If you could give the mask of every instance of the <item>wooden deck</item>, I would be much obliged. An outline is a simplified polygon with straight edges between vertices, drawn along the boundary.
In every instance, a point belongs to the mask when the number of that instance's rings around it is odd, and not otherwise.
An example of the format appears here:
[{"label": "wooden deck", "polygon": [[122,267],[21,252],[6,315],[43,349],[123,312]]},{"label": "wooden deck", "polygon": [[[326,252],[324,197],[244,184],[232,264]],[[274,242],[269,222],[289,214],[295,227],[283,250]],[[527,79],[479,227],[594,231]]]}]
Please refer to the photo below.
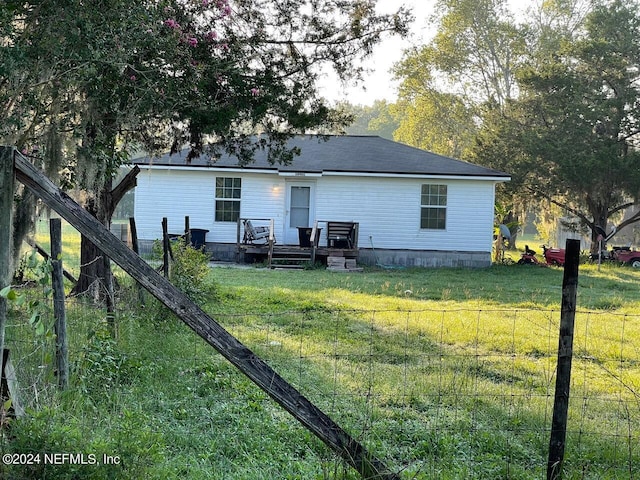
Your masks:
[{"label": "wooden deck", "polygon": [[[350,258],[358,258],[358,248],[349,249],[322,247],[316,247],[316,256],[322,257],[335,256],[342,256]],[[239,253],[258,255],[267,255],[269,252],[269,245],[241,244],[237,246]],[[301,247],[297,245],[275,245],[273,250],[283,253],[289,252],[292,253],[311,253],[312,249],[309,247]]]},{"label": "wooden deck", "polygon": [[[326,265],[328,257],[343,257],[353,259],[358,259],[358,248],[347,249],[323,247],[315,247],[315,259],[312,247],[301,247],[297,245],[274,245],[271,260],[271,268],[303,268],[305,264],[309,263],[320,262]],[[269,245],[238,244],[238,262],[245,262],[250,261],[250,257],[256,260],[263,260],[268,261],[269,257]]]},{"label": "wooden deck", "polygon": [[[274,219],[251,219],[239,218],[237,225],[237,262],[246,262],[252,259],[261,261],[265,259],[271,268],[303,268],[307,264],[313,264],[319,261],[326,264],[329,257],[341,257],[357,260],[359,251],[357,243],[358,223],[352,222],[323,222],[327,227],[327,245],[323,247],[318,245],[320,236],[319,222],[315,221],[313,227],[309,228],[307,245],[303,242],[304,238],[300,233],[300,245],[281,245],[277,243],[274,233]],[[269,222],[268,230],[263,227],[269,236],[263,235],[259,238],[248,230],[253,226],[248,226],[250,221],[261,222]]]}]

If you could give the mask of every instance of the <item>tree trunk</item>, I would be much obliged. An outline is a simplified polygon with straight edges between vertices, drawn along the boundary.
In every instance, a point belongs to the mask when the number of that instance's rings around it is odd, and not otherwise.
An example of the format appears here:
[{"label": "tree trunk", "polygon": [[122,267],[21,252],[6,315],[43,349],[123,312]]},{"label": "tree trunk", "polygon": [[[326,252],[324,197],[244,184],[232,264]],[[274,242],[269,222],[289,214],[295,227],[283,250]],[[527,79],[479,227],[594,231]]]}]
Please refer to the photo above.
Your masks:
[{"label": "tree trunk", "polygon": [[[82,234],[81,239],[80,264],[80,273],[76,284],[71,293],[74,295],[89,294],[96,300],[101,302],[104,297],[100,292],[104,290],[100,281],[105,279],[105,263],[102,259],[102,252]],[[84,207],[87,211],[109,229],[109,222],[105,223],[106,217],[104,211],[99,212],[95,201],[91,198]]]},{"label": "tree trunk", "polygon": [[[595,254],[597,253],[600,246],[599,237],[601,233],[598,228],[599,226],[604,233],[602,237],[606,237],[607,233],[608,215],[608,209],[600,205],[592,205],[590,209],[593,220],[593,225],[591,229],[591,240],[590,253]],[[602,243],[602,248],[606,247],[604,243]]]},{"label": "tree trunk", "polygon": [[[113,286],[111,282],[111,275],[109,269],[109,262],[104,260],[102,252],[88,239],[83,235],[81,239],[81,257],[80,274],[76,285],[71,293],[75,295],[85,294],[90,295],[99,303],[105,303],[113,308]],[[85,209],[106,227],[110,227],[112,217],[118,203],[127,192],[136,186],[136,177],[140,170],[136,165],[116,187],[112,189],[112,180],[108,179],[104,184],[97,199],[93,197],[86,202]]]}]

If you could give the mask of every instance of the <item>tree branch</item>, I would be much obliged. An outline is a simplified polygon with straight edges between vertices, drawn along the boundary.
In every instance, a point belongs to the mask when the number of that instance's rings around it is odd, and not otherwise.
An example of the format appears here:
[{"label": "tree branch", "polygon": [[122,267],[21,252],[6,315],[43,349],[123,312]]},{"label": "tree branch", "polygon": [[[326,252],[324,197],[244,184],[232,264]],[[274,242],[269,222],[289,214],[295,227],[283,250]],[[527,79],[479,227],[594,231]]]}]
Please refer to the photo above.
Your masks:
[{"label": "tree branch", "polygon": [[640,211],[634,214],[634,215],[620,223],[617,227],[617,231],[619,231],[626,226],[637,222],[640,221]]},{"label": "tree branch", "polygon": [[637,204],[636,202],[629,202],[624,204],[623,204],[616,207],[608,211],[607,217],[609,217],[614,214],[618,212],[626,209]]},{"label": "tree branch", "polygon": [[562,202],[556,200],[550,196],[532,187],[526,187],[532,194],[540,196],[546,199],[551,203],[558,206],[563,209],[573,214],[582,220],[586,224],[590,226],[590,228],[594,229],[595,225],[594,221],[590,220],[586,215],[579,211]]},{"label": "tree branch", "polygon": [[141,169],[137,165],[132,168],[116,187],[109,192],[109,203],[108,208],[109,218],[110,218],[117,205],[126,193],[135,187],[137,183],[136,178]]}]

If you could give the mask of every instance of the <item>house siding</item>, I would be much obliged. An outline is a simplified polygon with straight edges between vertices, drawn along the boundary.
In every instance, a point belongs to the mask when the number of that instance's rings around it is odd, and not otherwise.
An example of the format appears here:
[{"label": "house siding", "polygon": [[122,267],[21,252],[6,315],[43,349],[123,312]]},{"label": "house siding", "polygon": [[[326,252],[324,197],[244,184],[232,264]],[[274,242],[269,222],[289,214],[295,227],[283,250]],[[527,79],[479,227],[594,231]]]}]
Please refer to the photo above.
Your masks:
[{"label": "house siding", "polygon": [[[190,227],[209,230],[206,242],[232,244],[236,242],[237,226],[235,222],[215,222],[215,176],[242,177],[241,218],[274,219],[276,237],[279,243],[283,243],[287,185],[289,181],[312,181],[315,185],[315,207],[311,217],[321,221],[353,221],[359,223],[359,247],[379,250],[472,252],[490,255],[492,244],[492,234],[495,182],[478,180],[365,177],[330,175],[310,178],[284,177],[276,173],[218,172],[209,170],[143,169],[139,176],[135,196],[135,213],[139,239],[146,240],[161,238],[161,217],[168,217],[170,233],[183,232],[185,216],[190,216]],[[447,217],[445,230],[420,230],[421,188],[423,184],[447,184]],[[326,231],[322,231],[321,244],[326,243]]]},{"label": "house siding", "polygon": [[174,169],[162,170],[152,170],[143,168],[137,178],[137,185],[135,191],[134,213],[137,231],[139,239],[152,240],[162,238],[161,222],[163,217],[167,217],[169,233],[182,233],[184,229],[184,217],[189,215],[191,228],[196,228],[212,230],[215,211],[214,198],[215,178],[204,173],[179,171]]},{"label": "house siding", "polygon": [[[321,220],[339,220],[359,222],[359,247],[371,247],[371,239],[376,248],[394,249],[427,250],[478,251],[491,252],[494,202],[494,182],[458,180],[338,177],[322,177],[318,182],[316,202],[317,218]],[[423,184],[447,184],[447,217],[445,230],[430,230],[420,229],[420,212],[421,188]]]},{"label": "house siding", "polygon": [[274,218],[277,225],[282,223],[284,192],[282,187],[274,189],[274,185],[279,185],[278,175],[239,174],[230,172],[188,171],[176,169],[143,169],[137,180],[134,212],[139,239],[149,240],[158,239],[162,236],[161,220],[165,216],[168,220],[170,233],[181,233],[184,229],[184,216],[190,216],[190,227],[209,230],[206,238],[207,242],[235,243],[237,234],[237,222],[215,222],[215,177],[242,177],[240,217],[263,218]]}]

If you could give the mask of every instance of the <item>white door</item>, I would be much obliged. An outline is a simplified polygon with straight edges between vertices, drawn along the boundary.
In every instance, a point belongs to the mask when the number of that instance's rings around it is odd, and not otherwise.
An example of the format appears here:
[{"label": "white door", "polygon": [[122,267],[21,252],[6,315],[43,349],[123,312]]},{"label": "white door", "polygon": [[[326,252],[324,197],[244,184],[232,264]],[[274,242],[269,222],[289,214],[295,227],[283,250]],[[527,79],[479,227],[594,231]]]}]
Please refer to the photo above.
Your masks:
[{"label": "white door", "polygon": [[298,231],[298,227],[308,227],[312,226],[314,214],[314,184],[307,182],[287,183],[287,206],[285,224],[285,243],[295,245],[299,243]]}]

